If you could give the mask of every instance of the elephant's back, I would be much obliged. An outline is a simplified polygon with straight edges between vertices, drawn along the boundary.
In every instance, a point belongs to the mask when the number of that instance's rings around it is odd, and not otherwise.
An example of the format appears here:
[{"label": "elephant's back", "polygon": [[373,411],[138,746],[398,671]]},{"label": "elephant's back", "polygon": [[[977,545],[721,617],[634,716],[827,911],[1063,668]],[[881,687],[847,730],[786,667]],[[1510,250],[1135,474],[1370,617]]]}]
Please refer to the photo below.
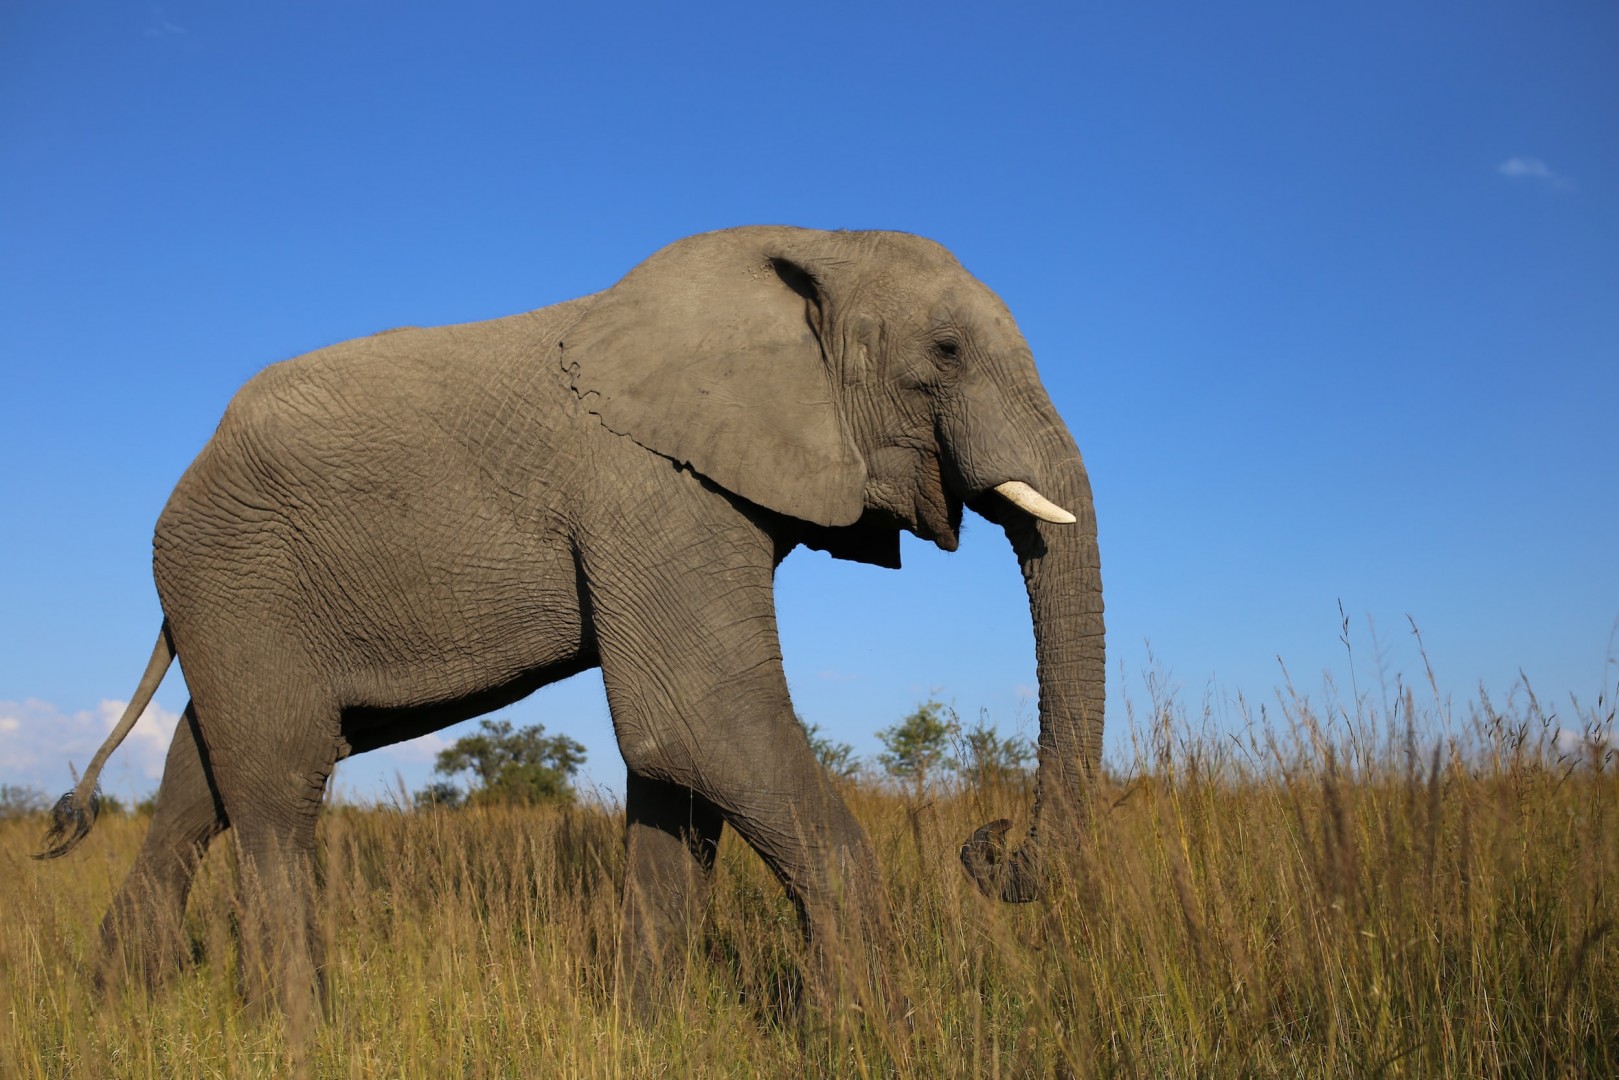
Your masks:
[{"label": "elephant's back", "polygon": [[585,297],[546,308],[490,320],[433,327],[399,327],[325,347],[264,368],[236,393],[222,418],[220,433],[294,431],[310,425],[336,432],[350,431],[383,437],[389,427],[423,442],[442,437],[472,444],[491,435],[489,421],[521,409],[530,421],[543,422],[566,406],[558,346],[562,332],[586,310],[595,297]]},{"label": "elephant's back", "polygon": [[459,459],[486,473],[520,457],[528,470],[545,467],[535,456],[555,455],[578,406],[557,360],[560,334],[594,298],[588,297],[536,311],[486,321],[435,327],[401,327],[326,347],[264,368],[233,396],[212,439],[179,485],[235,489],[287,487],[287,495],[305,494],[305,487],[332,489],[355,483],[365,489],[407,486]]}]

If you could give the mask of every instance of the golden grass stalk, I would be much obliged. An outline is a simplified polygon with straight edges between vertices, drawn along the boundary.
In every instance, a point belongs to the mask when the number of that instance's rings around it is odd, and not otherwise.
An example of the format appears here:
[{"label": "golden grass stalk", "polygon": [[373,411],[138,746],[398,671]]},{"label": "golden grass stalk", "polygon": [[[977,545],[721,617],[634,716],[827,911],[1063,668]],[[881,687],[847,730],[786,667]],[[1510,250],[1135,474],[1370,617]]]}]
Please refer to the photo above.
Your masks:
[{"label": "golden grass stalk", "polygon": [[635,1024],[612,992],[623,854],[614,807],[411,811],[335,806],[322,823],[328,1015],[319,1025],[245,1011],[238,996],[230,845],[210,852],[184,920],[192,963],[162,991],[93,992],[98,921],[140,843],[144,819],[106,817],[72,858],[42,865],[28,858],[44,825],[39,819],[0,821],[0,1075],[24,1077],[521,1076],[1366,1076],[1619,1075],[1619,781],[1613,767],[1613,713],[1584,715],[1578,748],[1529,700],[1504,712],[1483,697],[1460,725],[1438,706],[1419,716],[1412,692],[1399,691],[1386,711],[1361,701],[1319,708],[1289,693],[1276,725],[1263,715],[1195,731],[1173,702],[1155,696],[1150,730],[1133,733],[1134,759],[1103,777],[1069,878],[1050,900],[1017,908],[984,901],[956,866],[956,847],[978,822],[1000,815],[1028,820],[1025,789],[895,791],[855,784],[848,795],[878,849],[895,926],[887,957],[911,1011],[906,1025],[869,1012],[820,1025],[789,1006],[803,958],[794,911],[757,859],[728,834],[710,909],[679,971],[672,1005],[650,1025]]}]

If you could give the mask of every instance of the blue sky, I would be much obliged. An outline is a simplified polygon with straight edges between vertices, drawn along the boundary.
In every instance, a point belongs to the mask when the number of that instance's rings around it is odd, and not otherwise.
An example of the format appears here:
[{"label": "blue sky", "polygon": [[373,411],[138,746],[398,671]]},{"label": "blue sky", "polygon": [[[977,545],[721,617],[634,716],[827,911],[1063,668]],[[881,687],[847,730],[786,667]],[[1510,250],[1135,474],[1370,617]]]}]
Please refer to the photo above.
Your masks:
[{"label": "blue sky", "polygon": [[[1355,684],[1426,680],[1406,617],[1419,626],[1439,685],[1462,716],[1481,685],[1500,700],[1522,674],[1564,720],[1619,682],[1619,79],[1619,8],[1596,3],[734,5],[13,3],[0,9],[0,732],[0,781],[63,789],[135,685],[160,619],[149,570],[151,523],[235,389],[263,364],[390,326],[465,321],[525,310],[605,287],[662,244],[692,232],[745,222],[904,229],[939,239],[1009,303],[1091,468],[1101,526],[1111,663],[1109,754],[1125,760],[1124,695],[1143,706],[1148,672],[1232,724],[1237,701],[1273,703],[1285,668],[1302,692],[1351,683],[1337,605],[1350,617]],[[908,539],[898,574],[798,552],[781,569],[778,594],[788,675],[802,715],[869,754],[874,733],[932,694],[1009,732],[1033,733],[1033,646],[1016,566],[999,531],[977,520],[951,557]],[[614,790],[623,781],[596,675],[544,690],[507,713],[586,743],[592,780]],[[105,775],[113,792],[149,791],[185,687],[172,673],[154,710]],[[337,781],[354,795],[427,781],[433,742],[345,762]]]}]

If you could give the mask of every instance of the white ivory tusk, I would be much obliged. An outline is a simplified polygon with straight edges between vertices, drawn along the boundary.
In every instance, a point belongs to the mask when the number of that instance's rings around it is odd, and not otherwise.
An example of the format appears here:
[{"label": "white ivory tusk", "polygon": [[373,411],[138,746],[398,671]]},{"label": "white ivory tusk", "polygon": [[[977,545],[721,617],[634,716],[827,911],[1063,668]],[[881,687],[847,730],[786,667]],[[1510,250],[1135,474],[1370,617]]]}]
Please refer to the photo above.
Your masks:
[{"label": "white ivory tusk", "polygon": [[996,486],[995,490],[1015,505],[1039,519],[1050,523],[1063,524],[1074,523],[1076,519],[1073,514],[1051,502],[1029,485],[1020,481],[1008,481]]}]

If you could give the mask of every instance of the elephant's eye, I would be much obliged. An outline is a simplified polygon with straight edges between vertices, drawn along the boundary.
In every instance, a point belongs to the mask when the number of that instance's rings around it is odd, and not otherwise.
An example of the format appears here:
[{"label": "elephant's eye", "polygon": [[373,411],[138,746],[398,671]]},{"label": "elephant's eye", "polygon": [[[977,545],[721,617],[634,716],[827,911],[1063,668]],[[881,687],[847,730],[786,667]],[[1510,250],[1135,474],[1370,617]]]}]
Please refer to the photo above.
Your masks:
[{"label": "elephant's eye", "polygon": [[933,345],[934,352],[937,358],[944,363],[952,364],[958,361],[960,352],[958,343],[953,339],[946,338],[935,341]]}]

